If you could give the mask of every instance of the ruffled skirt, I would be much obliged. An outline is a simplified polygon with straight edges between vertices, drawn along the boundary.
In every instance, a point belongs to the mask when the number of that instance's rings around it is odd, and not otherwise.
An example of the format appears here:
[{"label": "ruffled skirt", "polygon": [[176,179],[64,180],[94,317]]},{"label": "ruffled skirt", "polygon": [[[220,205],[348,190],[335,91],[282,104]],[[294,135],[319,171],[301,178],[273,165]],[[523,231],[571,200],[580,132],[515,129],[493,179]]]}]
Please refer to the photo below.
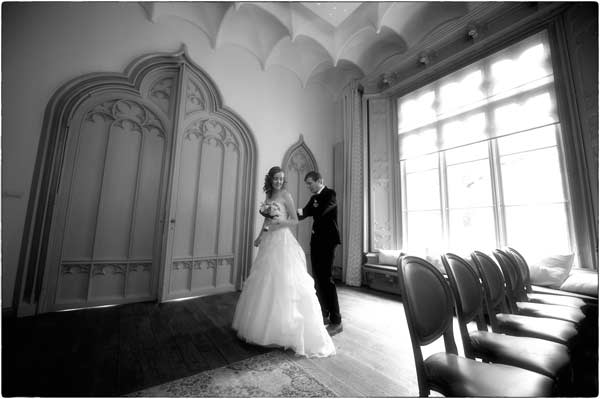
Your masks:
[{"label": "ruffled skirt", "polygon": [[316,295],[313,278],[307,272],[305,255],[300,245],[288,228],[283,228],[265,233],[249,276],[245,283],[236,308],[232,326],[240,338],[248,342],[264,346],[278,346],[294,350],[297,354],[309,357],[323,357],[335,354],[335,347],[323,323],[321,309]]}]

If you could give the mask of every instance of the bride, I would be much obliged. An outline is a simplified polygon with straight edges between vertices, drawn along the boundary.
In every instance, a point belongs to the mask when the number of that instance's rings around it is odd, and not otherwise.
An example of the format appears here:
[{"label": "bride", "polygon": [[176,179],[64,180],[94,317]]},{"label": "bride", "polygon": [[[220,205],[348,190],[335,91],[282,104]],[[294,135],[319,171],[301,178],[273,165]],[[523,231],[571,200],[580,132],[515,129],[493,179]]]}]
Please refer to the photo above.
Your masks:
[{"label": "bride", "polygon": [[335,354],[335,347],[324,325],[312,277],[308,274],[304,252],[290,230],[298,221],[293,200],[290,193],[285,189],[284,171],[276,166],[271,168],[266,176],[263,189],[267,196],[262,206],[260,212],[265,218],[262,230],[253,244],[259,247],[257,255],[236,307],[232,326],[240,338],[251,343],[266,346],[278,346],[292,349],[299,355],[310,357],[323,357]]}]

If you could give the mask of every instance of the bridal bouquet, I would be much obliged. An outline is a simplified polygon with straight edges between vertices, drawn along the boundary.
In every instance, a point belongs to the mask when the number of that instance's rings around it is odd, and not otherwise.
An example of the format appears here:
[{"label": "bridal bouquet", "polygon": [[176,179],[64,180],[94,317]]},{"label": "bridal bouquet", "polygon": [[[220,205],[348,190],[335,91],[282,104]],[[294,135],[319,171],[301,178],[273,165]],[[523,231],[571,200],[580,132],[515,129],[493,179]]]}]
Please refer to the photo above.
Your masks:
[{"label": "bridal bouquet", "polygon": [[[281,216],[281,210],[279,204],[275,202],[270,202],[266,201],[260,204],[259,213],[263,216],[268,219],[274,219]],[[265,226],[264,230],[267,231],[269,230],[268,226]]]}]

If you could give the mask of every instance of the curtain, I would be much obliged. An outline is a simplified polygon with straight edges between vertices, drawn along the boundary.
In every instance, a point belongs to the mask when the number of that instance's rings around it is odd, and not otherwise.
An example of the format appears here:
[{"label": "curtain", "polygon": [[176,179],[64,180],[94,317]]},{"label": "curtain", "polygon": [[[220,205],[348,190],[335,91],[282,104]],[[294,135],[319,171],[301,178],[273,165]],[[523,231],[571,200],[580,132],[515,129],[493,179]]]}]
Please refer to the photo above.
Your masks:
[{"label": "curtain", "polygon": [[345,206],[343,212],[343,261],[346,267],[344,282],[351,286],[361,286],[361,272],[363,252],[363,195],[364,191],[363,182],[363,172],[364,168],[363,151],[364,145],[361,115],[361,91],[356,79],[343,89],[342,100],[343,135],[344,145],[344,170],[343,185],[344,189],[343,196]]}]

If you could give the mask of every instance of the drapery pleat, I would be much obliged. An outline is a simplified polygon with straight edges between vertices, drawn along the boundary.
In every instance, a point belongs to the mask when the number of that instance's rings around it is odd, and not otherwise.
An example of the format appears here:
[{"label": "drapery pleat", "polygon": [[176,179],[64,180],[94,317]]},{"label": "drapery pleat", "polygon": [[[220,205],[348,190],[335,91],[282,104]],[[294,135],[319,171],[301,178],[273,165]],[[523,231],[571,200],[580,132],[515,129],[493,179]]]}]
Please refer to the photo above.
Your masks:
[{"label": "drapery pleat", "polygon": [[344,150],[344,188],[343,197],[344,201],[343,220],[343,260],[346,267],[344,282],[351,286],[361,286],[361,272],[363,252],[363,176],[364,166],[363,154],[364,142],[362,128],[362,111],[361,107],[362,101],[358,81],[355,80],[345,87],[342,96],[342,107]]}]

